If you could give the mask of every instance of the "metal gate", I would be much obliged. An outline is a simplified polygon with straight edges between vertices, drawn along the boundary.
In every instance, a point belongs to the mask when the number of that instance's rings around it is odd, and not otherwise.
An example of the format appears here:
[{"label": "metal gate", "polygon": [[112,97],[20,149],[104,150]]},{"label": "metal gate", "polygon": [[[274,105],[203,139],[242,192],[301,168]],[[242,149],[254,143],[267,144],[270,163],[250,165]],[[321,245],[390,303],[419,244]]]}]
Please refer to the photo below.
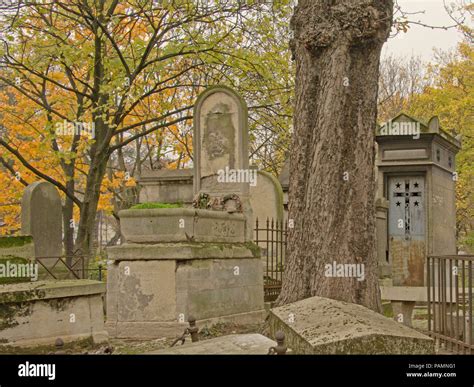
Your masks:
[{"label": "metal gate", "polygon": [[257,217],[255,228],[255,242],[261,249],[264,268],[264,298],[266,302],[270,302],[276,300],[281,290],[282,279],[285,263],[285,254],[287,238],[287,222],[267,218],[266,222],[259,222]]},{"label": "metal gate", "polygon": [[455,255],[453,256],[428,256],[427,261],[428,314],[428,334],[434,338],[442,349],[450,352],[466,354],[474,354],[473,297],[473,289],[474,275],[473,271],[474,255]]},{"label": "metal gate", "polygon": [[425,181],[424,176],[399,176],[389,178],[388,190],[389,208],[389,225],[388,229],[389,237],[389,256],[392,267],[393,284],[403,286],[424,286],[425,236]]}]

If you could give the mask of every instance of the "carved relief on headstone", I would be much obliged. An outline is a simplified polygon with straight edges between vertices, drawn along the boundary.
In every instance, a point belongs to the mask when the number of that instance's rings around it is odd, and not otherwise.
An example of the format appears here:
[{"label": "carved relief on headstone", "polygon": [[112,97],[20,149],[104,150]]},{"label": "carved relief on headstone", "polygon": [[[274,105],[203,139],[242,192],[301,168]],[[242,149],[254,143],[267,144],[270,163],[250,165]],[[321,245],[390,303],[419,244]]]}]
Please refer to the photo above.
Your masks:
[{"label": "carved relief on headstone", "polygon": [[[249,199],[249,191],[250,183],[255,184],[256,170],[249,170],[248,131],[248,115],[246,103],[237,93],[228,87],[220,86],[215,86],[207,89],[199,97],[195,105],[193,142],[194,156],[194,207],[218,211],[235,212],[243,212],[249,225],[252,218],[252,212]],[[250,241],[252,234],[252,229],[248,225],[246,235]]]},{"label": "carved relief on headstone", "polygon": [[[194,151],[194,168],[195,172],[194,187],[194,194],[207,193],[212,197],[233,194],[240,196],[248,196],[249,188],[249,182],[244,177],[249,168],[248,155],[248,141],[247,106],[240,96],[228,87],[216,86],[208,89],[201,94],[196,103],[194,114],[194,135],[193,139]],[[226,179],[230,171],[233,179]]]},{"label": "carved relief on headstone", "polygon": [[208,156],[211,161],[224,157],[228,157],[227,164],[233,169],[235,162],[235,157],[234,153],[235,145],[235,137],[236,129],[232,120],[231,104],[217,103],[208,113],[205,119],[205,124],[203,134],[203,146]]}]

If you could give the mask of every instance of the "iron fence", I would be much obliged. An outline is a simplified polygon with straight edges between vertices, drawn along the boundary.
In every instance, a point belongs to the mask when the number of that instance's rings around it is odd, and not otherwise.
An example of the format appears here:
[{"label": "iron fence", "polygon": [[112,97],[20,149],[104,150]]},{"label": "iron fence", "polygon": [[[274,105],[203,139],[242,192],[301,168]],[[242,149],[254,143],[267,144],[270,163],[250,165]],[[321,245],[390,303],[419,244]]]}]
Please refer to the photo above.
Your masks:
[{"label": "iron fence", "polygon": [[267,218],[266,222],[259,222],[257,217],[255,227],[255,243],[261,248],[264,267],[264,291],[265,301],[274,301],[280,293],[285,262],[285,254],[287,239],[287,233],[288,225],[286,221],[279,221]]},{"label": "iron fence", "polygon": [[473,279],[473,269],[474,255],[456,255],[452,256],[427,256],[428,323],[428,334],[436,340],[438,345],[445,350],[457,353],[474,353],[473,336],[474,332],[472,291]]},{"label": "iron fence", "polygon": [[56,280],[71,279],[92,279],[101,281],[105,281],[106,267],[107,266],[100,264],[95,267],[86,267],[86,263],[91,261],[85,256],[60,256],[56,257],[36,257],[33,263],[37,263],[39,268],[39,279],[52,279]]}]

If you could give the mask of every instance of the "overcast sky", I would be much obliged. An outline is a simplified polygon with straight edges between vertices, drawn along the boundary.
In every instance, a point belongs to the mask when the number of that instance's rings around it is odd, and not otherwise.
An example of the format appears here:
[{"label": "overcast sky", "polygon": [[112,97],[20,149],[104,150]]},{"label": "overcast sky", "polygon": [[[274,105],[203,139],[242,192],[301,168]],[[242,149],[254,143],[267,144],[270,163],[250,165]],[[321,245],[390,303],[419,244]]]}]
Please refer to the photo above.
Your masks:
[{"label": "overcast sky", "polygon": [[[435,29],[435,30],[411,24],[408,33],[401,33],[396,37],[390,39],[385,45],[383,50],[382,57],[388,54],[393,54],[405,57],[414,55],[426,60],[432,59],[433,53],[433,48],[445,50],[455,48],[462,39],[462,35],[455,29],[446,30]],[[440,26],[446,26],[453,25],[453,21],[449,17],[444,8],[443,0],[399,0],[398,2],[402,9],[408,12],[425,11],[425,14],[411,15],[409,19],[415,21],[420,21],[425,24]],[[449,4],[453,0],[445,0]]]}]

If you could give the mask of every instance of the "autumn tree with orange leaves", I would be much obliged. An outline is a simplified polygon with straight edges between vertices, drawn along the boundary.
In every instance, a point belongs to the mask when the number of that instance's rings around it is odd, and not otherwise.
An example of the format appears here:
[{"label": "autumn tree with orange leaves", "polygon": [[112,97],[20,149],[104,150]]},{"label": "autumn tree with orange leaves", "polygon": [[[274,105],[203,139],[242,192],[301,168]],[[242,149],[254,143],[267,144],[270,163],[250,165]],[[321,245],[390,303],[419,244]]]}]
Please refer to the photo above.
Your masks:
[{"label": "autumn tree with orange leaves", "polygon": [[[117,194],[134,185],[133,177],[144,162],[157,163],[169,152],[172,166],[179,167],[189,164],[192,154],[190,133],[192,106],[197,94],[209,84],[221,82],[232,84],[237,77],[247,84],[250,101],[261,98],[261,90],[272,91],[254,111],[265,112],[254,116],[256,125],[274,112],[284,120],[291,119],[282,105],[290,105],[290,101],[278,96],[292,87],[290,73],[275,77],[276,66],[268,66],[270,44],[275,49],[280,43],[268,39],[266,48],[253,34],[264,26],[256,21],[263,17],[268,26],[271,22],[271,14],[289,12],[288,1],[282,1],[280,6],[267,7],[256,2],[207,2],[204,7],[193,1],[157,1],[73,0],[64,2],[48,1],[20,3],[2,10],[0,38],[0,182],[12,200],[1,205],[18,206],[20,188],[40,178],[55,184],[64,197],[63,214],[66,253],[90,254],[92,247],[94,226],[98,208],[109,208]],[[2,211],[5,223],[13,220],[14,211]],[[280,55],[280,66],[288,71],[287,55]],[[77,237],[72,233],[77,218]],[[131,174],[126,167],[133,158]],[[275,111],[275,95],[279,105]]]}]

